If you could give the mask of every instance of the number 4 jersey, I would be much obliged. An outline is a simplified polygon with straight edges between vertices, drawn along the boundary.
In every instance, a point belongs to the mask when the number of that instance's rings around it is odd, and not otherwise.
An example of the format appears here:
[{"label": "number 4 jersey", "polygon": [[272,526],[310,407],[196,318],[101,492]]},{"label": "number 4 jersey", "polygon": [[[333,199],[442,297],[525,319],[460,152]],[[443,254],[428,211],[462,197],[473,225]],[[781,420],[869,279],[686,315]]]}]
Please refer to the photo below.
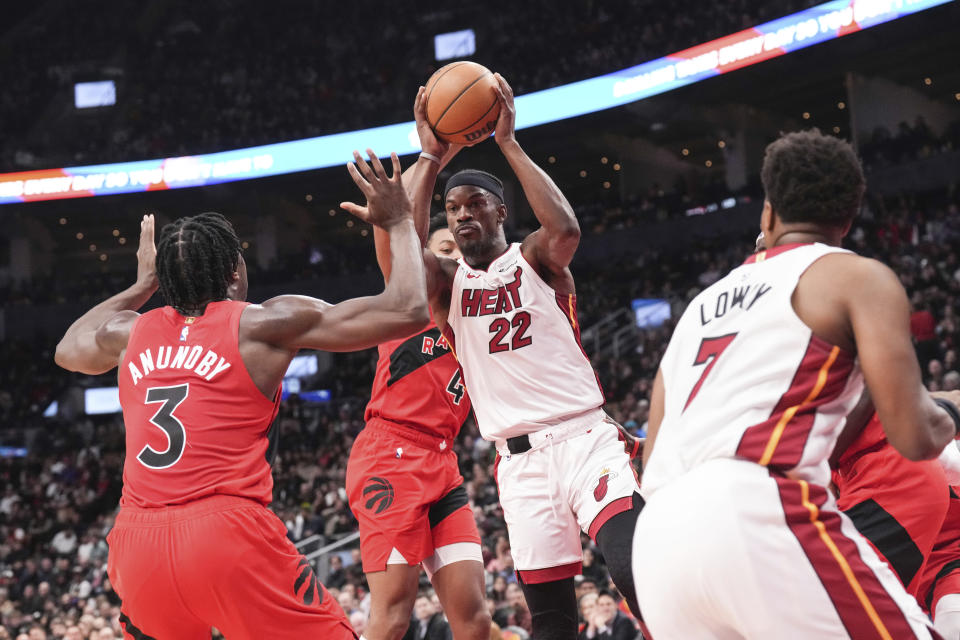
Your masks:
[{"label": "number 4 jersey", "polygon": [[444,338],[435,324],[431,323],[424,330],[410,337],[386,342],[379,345],[377,366],[370,399],[365,412],[365,421],[380,418],[437,436],[452,444],[469,414],[471,406],[462,382],[460,368]]},{"label": "number 4 jersey", "polygon": [[485,270],[471,268],[462,258],[454,279],[445,335],[453,348],[463,370],[466,387],[472,398],[480,432],[487,440],[501,440],[537,431],[560,420],[602,406],[604,399],[595,373],[581,346],[575,296],[558,294],[544,282],[523,257],[518,243],[514,243]]},{"label": "number 4 jersey", "polygon": [[827,486],[831,478],[827,462],[846,417],[860,397],[864,382],[855,356],[816,337],[794,312],[791,297],[802,274],[820,257],[845,250],[820,244],[784,245],[757,254],[693,299],[680,319],[661,363],[665,392],[665,410],[652,455],[642,477],[645,496],[714,457],[749,460],[796,479]]},{"label": "number 4 jersey", "polygon": [[118,385],[126,432],[126,453],[121,504],[142,507],[157,507],[180,504],[214,494],[246,497],[266,505],[273,499],[271,469],[266,456],[269,444],[268,433],[279,408],[280,390],[274,400],[267,399],[252,381],[238,350],[239,319],[248,302],[223,301],[210,303],[201,317],[185,317],[168,306],[143,314],[134,325],[123,360],[118,368]]}]

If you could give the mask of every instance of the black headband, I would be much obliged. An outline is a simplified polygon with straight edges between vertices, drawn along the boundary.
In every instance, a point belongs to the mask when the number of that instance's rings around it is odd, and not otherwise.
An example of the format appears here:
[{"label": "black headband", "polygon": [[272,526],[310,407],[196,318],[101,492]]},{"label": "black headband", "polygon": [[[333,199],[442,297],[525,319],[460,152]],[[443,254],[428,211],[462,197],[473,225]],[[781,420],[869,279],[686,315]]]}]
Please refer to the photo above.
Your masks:
[{"label": "black headband", "polygon": [[482,188],[499,198],[504,203],[503,184],[499,179],[488,173],[477,170],[467,169],[459,172],[450,177],[446,184],[444,194],[444,201],[451,189],[458,186],[469,185]]}]

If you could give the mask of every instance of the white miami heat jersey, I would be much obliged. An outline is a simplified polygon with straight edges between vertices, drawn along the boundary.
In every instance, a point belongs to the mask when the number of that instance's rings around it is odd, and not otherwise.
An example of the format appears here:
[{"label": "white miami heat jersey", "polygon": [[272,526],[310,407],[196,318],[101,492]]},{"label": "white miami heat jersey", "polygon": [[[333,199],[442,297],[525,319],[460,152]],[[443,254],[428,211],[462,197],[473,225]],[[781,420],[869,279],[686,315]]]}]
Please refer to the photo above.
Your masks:
[{"label": "white miami heat jersey", "polygon": [[499,440],[534,432],[563,418],[601,407],[604,400],[596,375],[580,344],[575,295],[559,295],[544,282],[523,257],[518,243],[514,243],[485,270],[471,268],[462,258],[454,279],[445,335],[461,365],[465,385],[472,400],[480,432],[487,440]]},{"label": "white miami heat jersey", "polygon": [[712,458],[733,458],[749,460],[795,478],[827,487],[830,477],[827,461],[848,414],[860,397],[864,383],[856,356],[815,336],[795,313],[790,299],[801,275],[820,257],[845,250],[820,244],[793,244],[758,253],[693,299],[679,321],[661,364],[665,389],[665,412],[643,480],[643,493],[650,496],[655,490]]}]

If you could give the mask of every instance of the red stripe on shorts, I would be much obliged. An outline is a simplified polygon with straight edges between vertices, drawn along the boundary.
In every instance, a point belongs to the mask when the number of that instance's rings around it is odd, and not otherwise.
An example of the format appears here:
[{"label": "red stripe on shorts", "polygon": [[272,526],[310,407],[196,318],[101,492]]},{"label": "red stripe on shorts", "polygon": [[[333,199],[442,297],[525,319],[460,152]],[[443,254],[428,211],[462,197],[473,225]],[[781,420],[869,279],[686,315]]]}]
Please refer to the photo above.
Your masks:
[{"label": "red stripe on shorts", "polygon": [[617,499],[606,505],[593,520],[588,530],[588,536],[596,543],[596,536],[602,526],[612,518],[617,515],[633,508],[633,500],[632,496],[626,496]]},{"label": "red stripe on shorts", "polygon": [[537,584],[555,581],[572,577],[582,573],[582,562],[579,561],[554,567],[532,570],[516,570],[521,581],[526,584]]},{"label": "red stripe on shorts", "polygon": [[827,500],[827,491],[821,487],[771,474],[777,484],[787,523],[797,539],[830,598],[845,628],[851,637],[861,639],[876,638],[884,640],[898,640],[916,637],[903,612],[861,557],[857,545],[841,532],[841,516],[835,511],[820,511]]}]

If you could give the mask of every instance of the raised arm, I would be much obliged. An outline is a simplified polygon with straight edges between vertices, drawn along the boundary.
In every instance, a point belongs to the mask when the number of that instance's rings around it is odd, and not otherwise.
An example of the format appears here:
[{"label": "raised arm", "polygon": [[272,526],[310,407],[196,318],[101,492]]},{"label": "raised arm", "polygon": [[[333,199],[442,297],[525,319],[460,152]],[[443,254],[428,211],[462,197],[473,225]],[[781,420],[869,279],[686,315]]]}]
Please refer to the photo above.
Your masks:
[{"label": "raised arm", "polygon": [[515,137],[515,109],[512,89],[500,74],[495,74],[499,84],[497,93],[501,109],[495,132],[496,141],[522,186],[525,195],[541,227],[526,238],[522,246],[524,256],[548,282],[570,277],[567,269],[579,245],[580,228],[572,207],[554,181],[523,151]]},{"label": "raised arm", "polygon": [[380,295],[350,299],[335,305],[304,296],[281,296],[267,301],[246,313],[245,337],[289,352],[303,347],[333,351],[350,351],[364,349],[388,340],[407,336],[422,328],[429,320],[423,262],[419,239],[413,224],[411,202],[403,187],[398,156],[392,153],[393,175],[388,177],[382,165],[373,152],[369,151],[371,168],[357,153],[353,164],[348,165],[349,172],[368,200],[366,207],[344,201],[341,206],[357,217],[385,229],[391,246],[390,269],[391,274],[384,291]]},{"label": "raised arm", "polygon": [[137,279],[132,286],[95,306],[75,321],[68,329],[56,347],[55,362],[65,369],[91,375],[107,372],[117,365],[121,354],[126,347],[130,332],[139,314],[135,312],[146,303],[158,288],[159,282],[156,273],[156,249],[154,241],[155,220],[153,214],[144,215],[141,225],[140,243],[137,253],[138,264]]},{"label": "raised arm", "polygon": [[[431,201],[438,174],[463,147],[459,145],[453,145],[438,138],[430,127],[426,117],[425,104],[425,88],[421,86],[415,99],[414,112],[417,131],[423,152],[417,159],[403,174],[402,179],[408,195],[413,203],[413,218],[422,246],[427,246]],[[387,232],[380,228],[374,227],[374,239],[378,264],[386,281],[390,274],[390,245]],[[431,278],[428,271],[428,285]]]}]

